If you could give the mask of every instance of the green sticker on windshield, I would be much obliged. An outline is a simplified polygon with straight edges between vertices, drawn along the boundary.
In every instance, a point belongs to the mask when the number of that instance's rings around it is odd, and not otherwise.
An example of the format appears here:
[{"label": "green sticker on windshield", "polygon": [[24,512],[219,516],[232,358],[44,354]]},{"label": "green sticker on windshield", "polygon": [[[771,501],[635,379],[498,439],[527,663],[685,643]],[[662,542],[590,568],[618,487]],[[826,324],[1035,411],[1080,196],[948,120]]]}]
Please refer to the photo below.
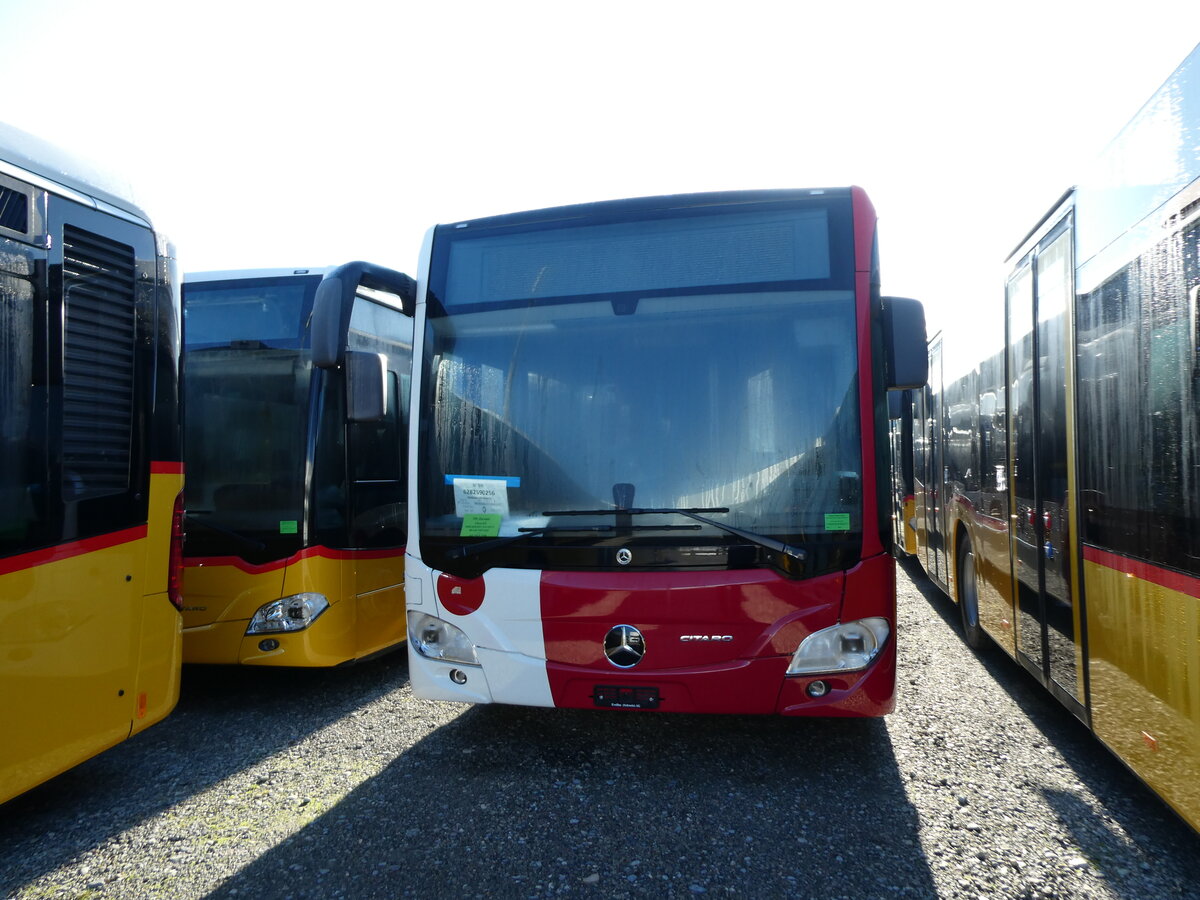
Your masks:
[{"label": "green sticker on windshield", "polygon": [[836,514],[824,514],[824,526],[826,531],[850,531],[850,515],[847,513],[838,513]]},{"label": "green sticker on windshield", "polygon": [[295,520],[281,520],[279,523],[279,534],[294,534],[298,533],[298,522]]},{"label": "green sticker on windshield", "polygon": [[461,537],[495,537],[499,535],[502,516],[498,514],[468,514],[463,517],[463,523],[460,533]]}]

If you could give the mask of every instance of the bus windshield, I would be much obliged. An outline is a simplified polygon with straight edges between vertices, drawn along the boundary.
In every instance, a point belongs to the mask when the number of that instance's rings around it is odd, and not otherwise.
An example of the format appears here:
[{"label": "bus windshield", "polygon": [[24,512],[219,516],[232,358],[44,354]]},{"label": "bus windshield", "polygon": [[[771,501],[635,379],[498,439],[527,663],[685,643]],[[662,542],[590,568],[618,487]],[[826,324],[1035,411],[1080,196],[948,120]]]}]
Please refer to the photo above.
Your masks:
[{"label": "bus windshield", "polygon": [[320,275],[303,275],[292,277],[275,277],[226,281],[188,283],[185,311],[185,337],[187,349],[216,345],[228,346],[233,342],[259,342],[266,346],[300,347],[306,335],[306,326]]},{"label": "bus windshield", "polygon": [[[425,344],[427,429],[422,508],[422,553],[430,561],[452,559],[471,536],[518,535],[522,529],[549,529],[498,548],[487,564],[515,567],[594,567],[600,557],[577,554],[581,543],[612,541],[700,546],[739,543],[726,531],[671,512],[640,516],[616,538],[609,537],[618,508],[716,510],[705,515],[726,525],[792,544],[847,546],[861,535],[861,462],[854,304],[848,235],[826,203],[760,212],[672,215],[638,221],[536,228],[495,235],[438,230],[430,283]],[[554,544],[569,544],[574,555],[554,557]],[[593,511],[560,521],[547,513]],[[596,525],[590,540],[580,528]]]},{"label": "bus windshield", "polygon": [[217,544],[249,559],[270,548],[267,559],[278,555],[282,545],[298,544],[303,516],[303,480],[306,449],[306,425],[311,365],[307,351],[210,348],[189,351],[186,361],[185,398],[185,444],[188,449],[185,491],[189,521],[200,527],[189,532],[189,553],[202,552],[196,545]]},{"label": "bus windshield", "polygon": [[187,473],[185,493],[189,526],[188,549],[189,555],[237,555],[254,562],[274,559],[300,548],[304,527],[304,483],[312,370],[306,325],[320,275],[189,282],[185,286],[185,437]]}]

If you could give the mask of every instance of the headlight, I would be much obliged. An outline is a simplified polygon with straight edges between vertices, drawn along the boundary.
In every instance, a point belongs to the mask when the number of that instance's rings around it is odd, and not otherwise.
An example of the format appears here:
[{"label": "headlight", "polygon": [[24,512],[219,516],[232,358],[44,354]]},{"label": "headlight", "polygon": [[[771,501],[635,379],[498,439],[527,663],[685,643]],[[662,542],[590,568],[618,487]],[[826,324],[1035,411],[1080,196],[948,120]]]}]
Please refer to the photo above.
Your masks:
[{"label": "headlight", "polygon": [[876,656],[885,643],[890,633],[889,623],[883,618],[869,618],[837,625],[811,634],[798,647],[786,672],[788,676],[860,670],[867,667]]},{"label": "headlight", "polygon": [[246,635],[300,631],[306,629],[330,606],[327,599],[323,594],[306,592],[275,600],[261,607],[253,616],[246,631]]},{"label": "headlight", "polygon": [[473,665],[479,665],[474,645],[462,630],[444,620],[419,612],[409,610],[408,615],[408,629],[410,642],[415,650],[423,656],[430,659]]}]

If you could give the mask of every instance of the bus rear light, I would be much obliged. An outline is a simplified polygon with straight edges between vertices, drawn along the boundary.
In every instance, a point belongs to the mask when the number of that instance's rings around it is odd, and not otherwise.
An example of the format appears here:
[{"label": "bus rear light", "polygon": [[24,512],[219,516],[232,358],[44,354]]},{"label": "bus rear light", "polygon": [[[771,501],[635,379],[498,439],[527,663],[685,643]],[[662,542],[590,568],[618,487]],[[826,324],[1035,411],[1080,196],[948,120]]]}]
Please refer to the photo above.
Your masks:
[{"label": "bus rear light", "polygon": [[329,606],[327,598],[320,593],[305,592],[279,599],[264,605],[253,616],[246,631],[247,635],[302,631],[309,627]]},{"label": "bus rear light", "polygon": [[786,672],[787,676],[861,670],[870,665],[886,642],[890,632],[890,625],[885,618],[873,617],[833,626],[811,634],[799,645]]},{"label": "bus rear light", "polygon": [[167,589],[168,599],[178,610],[182,610],[184,605],[183,590],[183,551],[184,529],[183,525],[184,513],[184,495],[181,491],[175,499],[172,514],[168,564]]}]

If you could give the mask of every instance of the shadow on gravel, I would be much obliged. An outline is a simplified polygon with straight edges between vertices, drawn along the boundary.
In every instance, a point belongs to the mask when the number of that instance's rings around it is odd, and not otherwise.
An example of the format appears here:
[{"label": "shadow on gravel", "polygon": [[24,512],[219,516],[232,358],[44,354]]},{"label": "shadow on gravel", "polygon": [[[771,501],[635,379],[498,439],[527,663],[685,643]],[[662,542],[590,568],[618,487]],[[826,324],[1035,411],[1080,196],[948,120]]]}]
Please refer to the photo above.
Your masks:
[{"label": "shadow on gravel", "polygon": [[67,863],[118,834],[302,739],[380,696],[408,683],[407,658],[402,650],[358,665],[326,670],[184,666],[179,704],[168,718],[136,736],[0,807],[0,897],[7,897],[28,882]]},{"label": "shadow on gravel", "polygon": [[[1073,794],[1042,790],[1044,796],[1091,863],[1107,877],[1111,888],[1120,895],[1125,873],[1108,870],[1112,859],[1131,860],[1130,849],[1119,833],[1123,832],[1138,848],[1137,858],[1149,868],[1159,869],[1157,861],[1166,856],[1180,861],[1181,868],[1190,868],[1197,876],[1193,884],[1185,885],[1177,896],[1200,898],[1200,837],[1103,745],[1097,737],[1001,648],[989,642],[975,655],[979,662],[1065,761],[1076,777],[1104,806],[1103,817]],[[928,579],[916,559],[904,559],[900,564],[904,573],[951,630],[961,638],[960,616],[956,604]],[[1130,900],[1143,900],[1139,896],[1131,895]]]},{"label": "shadow on gravel", "polygon": [[674,716],[475,706],[417,744],[334,808],[215,889],[209,897],[533,897],[564,893],[604,896],[688,897],[715,892],[754,896],[935,896],[917,836],[918,818],[906,798],[887,730],[882,720],[787,720],[775,718]]}]

